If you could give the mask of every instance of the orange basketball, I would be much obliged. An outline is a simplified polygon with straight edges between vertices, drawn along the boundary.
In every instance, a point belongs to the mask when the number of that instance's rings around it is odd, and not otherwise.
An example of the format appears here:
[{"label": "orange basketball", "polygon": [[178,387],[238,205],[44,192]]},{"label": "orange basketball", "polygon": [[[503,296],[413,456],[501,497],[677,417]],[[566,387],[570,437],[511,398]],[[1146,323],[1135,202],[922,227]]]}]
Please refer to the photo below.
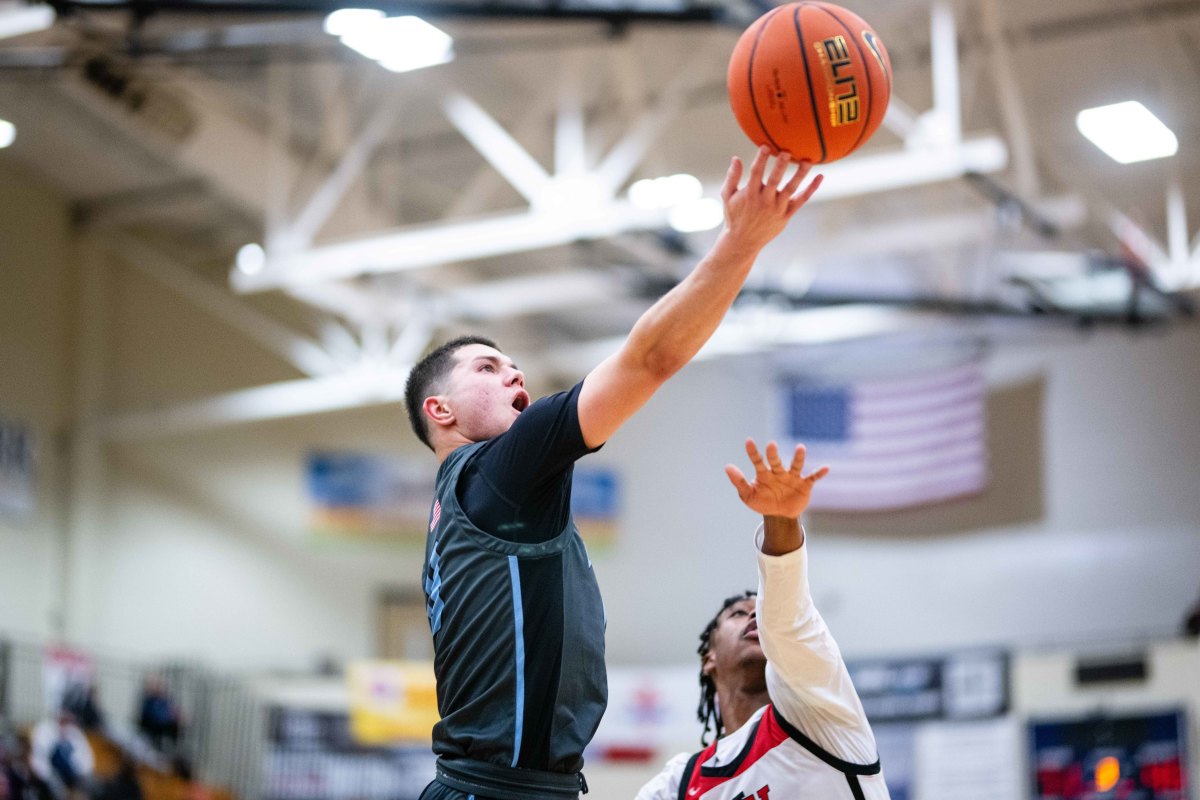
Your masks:
[{"label": "orange basketball", "polygon": [[818,163],[840,159],[865,143],[881,124],[891,95],[891,67],[886,49],[874,30],[856,15],[839,6],[823,2],[795,2],[775,8],[754,22],[741,36],[730,59],[727,81],[732,110],[743,131],[757,144]]}]

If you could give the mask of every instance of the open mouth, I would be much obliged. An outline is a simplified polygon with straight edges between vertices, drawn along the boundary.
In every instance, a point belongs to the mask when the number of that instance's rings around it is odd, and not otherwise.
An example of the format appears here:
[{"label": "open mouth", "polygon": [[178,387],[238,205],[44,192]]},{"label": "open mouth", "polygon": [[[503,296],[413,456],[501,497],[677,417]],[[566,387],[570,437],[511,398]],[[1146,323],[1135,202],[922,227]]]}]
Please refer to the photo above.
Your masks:
[{"label": "open mouth", "polygon": [[751,620],[746,629],[743,635],[743,638],[757,640],[759,639],[758,628],[756,620]]},{"label": "open mouth", "polygon": [[529,406],[529,396],[524,392],[520,392],[514,399],[511,406],[519,413],[524,411]]}]

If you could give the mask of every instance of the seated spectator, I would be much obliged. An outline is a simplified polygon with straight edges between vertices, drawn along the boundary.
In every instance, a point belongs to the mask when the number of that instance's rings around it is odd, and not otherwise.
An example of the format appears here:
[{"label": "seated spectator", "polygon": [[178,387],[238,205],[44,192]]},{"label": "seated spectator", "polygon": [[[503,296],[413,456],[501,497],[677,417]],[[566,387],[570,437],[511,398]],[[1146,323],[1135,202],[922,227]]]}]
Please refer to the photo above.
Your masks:
[{"label": "seated spectator", "polygon": [[4,740],[0,738],[0,800],[11,800],[11,794],[8,776],[9,766],[11,760],[10,749]]},{"label": "seated spectator", "polygon": [[1200,600],[1198,600],[1194,606],[1188,611],[1183,623],[1182,632],[1185,637],[1197,638],[1200,637]]},{"label": "seated spectator", "polygon": [[137,763],[133,757],[128,751],[122,750],[117,773],[111,778],[101,783],[91,800],[145,800],[137,775]]},{"label": "seated spectator", "polygon": [[164,681],[157,677],[149,677],[144,684],[138,724],[138,728],[161,753],[173,752],[177,747],[182,725],[182,716],[177,706],[168,693]]},{"label": "seated spectator", "polygon": [[65,800],[86,796],[86,792],[94,767],[94,756],[86,737],[69,711],[61,710],[56,717],[44,719],[35,726],[32,737],[31,765],[34,773],[49,786],[55,797]]},{"label": "seated spectator", "polygon": [[23,736],[16,739],[15,749],[7,749],[13,746],[9,741],[5,745],[5,754],[0,755],[0,800],[54,800],[54,796],[48,785],[35,774],[31,766],[31,750],[29,740]]},{"label": "seated spectator", "polygon": [[78,724],[83,730],[91,732],[103,732],[105,727],[105,717],[100,708],[96,685],[92,682],[85,683],[72,683],[64,694],[62,704],[63,708],[73,714]]}]

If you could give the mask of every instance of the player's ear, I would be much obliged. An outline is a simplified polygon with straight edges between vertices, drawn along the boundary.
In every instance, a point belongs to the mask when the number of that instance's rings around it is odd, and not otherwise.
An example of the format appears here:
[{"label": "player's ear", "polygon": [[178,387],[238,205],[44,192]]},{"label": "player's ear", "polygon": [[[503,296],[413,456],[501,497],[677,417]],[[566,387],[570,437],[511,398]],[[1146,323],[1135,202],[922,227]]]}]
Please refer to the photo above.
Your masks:
[{"label": "player's ear", "polygon": [[715,655],[711,650],[702,657],[701,673],[706,676],[711,678],[715,678],[716,670],[716,660]]},{"label": "player's ear", "polygon": [[451,409],[445,396],[439,395],[433,395],[425,399],[422,405],[422,410],[426,417],[431,423],[440,427],[447,427],[455,423],[455,414]]}]

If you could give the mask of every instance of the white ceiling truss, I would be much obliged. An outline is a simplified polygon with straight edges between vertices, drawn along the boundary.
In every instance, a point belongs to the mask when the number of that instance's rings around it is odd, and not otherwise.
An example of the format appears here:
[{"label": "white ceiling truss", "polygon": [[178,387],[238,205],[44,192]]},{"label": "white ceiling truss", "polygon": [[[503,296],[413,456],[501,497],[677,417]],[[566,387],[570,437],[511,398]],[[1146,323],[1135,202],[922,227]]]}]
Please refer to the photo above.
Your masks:
[{"label": "white ceiling truss", "polygon": [[[580,43],[535,19],[501,27],[460,22],[465,65],[393,77],[340,56],[305,62],[305,53],[332,47],[318,34],[319,19],[229,20],[201,32],[185,22],[154,32],[152,16],[138,33],[178,54],[220,46],[261,53],[261,81],[229,80],[219,66],[183,64],[155,81],[124,50],[97,42],[129,42],[97,4],[44,41],[0,43],[0,117],[15,105],[48,131],[68,106],[113,142],[131,142],[112,153],[111,174],[78,175],[76,187],[91,232],[120,260],[277,355],[304,377],[159,409],[117,411],[95,425],[101,436],[120,440],[396,401],[408,368],[433,339],[469,327],[510,335],[525,364],[577,375],[614,347],[629,318],[685,271],[710,238],[666,233],[667,211],[637,208],[623,194],[633,179],[690,169],[716,197],[724,164],[708,152],[748,154],[749,144],[710,122],[729,116],[716,93],[732,41],[729,30],[688,26],[687,33],[569,28]],[[988,0],[932,0],[876,16],[891,23],[898,84],[882,131],[865,151],[821,168],[826,185],[750,277],[746,303],[737,305],[704,355],[758,352],[801,344],[927,328],[944,312],[1128,320],[1167,317],[1190,308],[1183,293],[1200,285],[1200,235],[1192,236],[1185,205],[1196,198],[1195,155],[1159,175],[1160,218],[1147,225],[1144,201],[1134,209],[1090,182],[1062,180],[1060,146],[1043,128],[1053,109],[1023,69],[1040,58],[1034,44],[1062,21],[1035,7]],[[265,266],[253,275],[231,268],[226,287],[189,265],[165,242],[197,219],[219,234],[206,258],[231,260],[237,237],[262,241]],[[1161,0],[1143,0],[1141,23],[1200,37],[1200,16]],[[311,310],[307,333],[282,323],[257,301],[279,292]],[[5,81],[5,65],[25,65],[12,74],[36,76],[62,52],[39,109],[27,108],[33,79]],[[1118,4],[1067,3],[1100,30]],[[63,134],[46,135],[42,169],[63,184],[48,148],[68,145]],[[523,37],[549,48],[539,75]],[[968,124],[985,103],[995,107],[985,126]]]}]

